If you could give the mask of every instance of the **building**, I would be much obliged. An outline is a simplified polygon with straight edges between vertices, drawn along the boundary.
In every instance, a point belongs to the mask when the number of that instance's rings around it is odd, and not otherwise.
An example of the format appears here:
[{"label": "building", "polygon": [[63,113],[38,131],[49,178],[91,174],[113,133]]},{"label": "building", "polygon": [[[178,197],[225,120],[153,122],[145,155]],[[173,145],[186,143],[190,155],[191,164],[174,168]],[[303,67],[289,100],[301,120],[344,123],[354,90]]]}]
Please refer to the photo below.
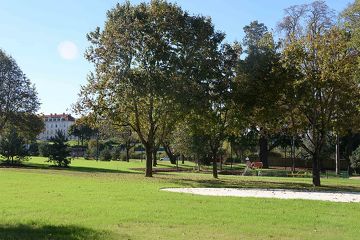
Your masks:
[{"label": "building", "polygon": [[68,114],[62,113],[64,114],[57,114],[43,115],[44,122],[45,124],[45,128],[44,130],[38,137],[39,140],[49,140],[52,136],[53,138],[58,130],[62,131],[69,140],[74,138],[73,136],[69,136],[68,131],[71,125],[75,124],[75,118]]}]

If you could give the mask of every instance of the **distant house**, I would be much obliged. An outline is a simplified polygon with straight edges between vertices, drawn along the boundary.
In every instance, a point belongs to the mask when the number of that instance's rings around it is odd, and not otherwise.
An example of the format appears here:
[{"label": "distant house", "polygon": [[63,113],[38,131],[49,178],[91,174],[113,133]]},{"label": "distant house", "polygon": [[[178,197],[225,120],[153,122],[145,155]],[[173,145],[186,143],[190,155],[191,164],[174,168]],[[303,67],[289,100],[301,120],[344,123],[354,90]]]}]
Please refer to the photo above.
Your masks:
[{"label": "distant house", "polygon": [[75,124],[75,118],[68,114],[62,113],[64,114],[57,114],[43,115],[44,122],[45,124],[45,128],[44,130],[38,137],[39,140],[47,140],[55,136],[57,130],[59,130],[63,132],[68,139],[74,139],[74,137],[68,134],[68,131],[71,125]]}]

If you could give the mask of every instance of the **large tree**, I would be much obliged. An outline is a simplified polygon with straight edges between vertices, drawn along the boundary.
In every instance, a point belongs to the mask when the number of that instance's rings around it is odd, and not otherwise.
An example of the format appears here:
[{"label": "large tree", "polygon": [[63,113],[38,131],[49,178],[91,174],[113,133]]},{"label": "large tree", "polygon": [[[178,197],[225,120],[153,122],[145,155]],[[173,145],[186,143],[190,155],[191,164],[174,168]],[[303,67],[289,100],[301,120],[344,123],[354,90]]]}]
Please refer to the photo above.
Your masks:
[{"label": "large tree", "polygon": [[149,3],[133,5],[129,2],[118,4],[107,13],[107,19],[103,30],[97,29],[87,35],[91,45],[86,54],[87,59],[95,64],[95,72],[89,76],[88,84],[82,88],[78,107],[79,111],[94,111],[101,117],[109,119],[118,125],[130,127],[138,136],[145,148],[146,154],[146,176],[152,176],[152,155],[161,139],[170,132],[183,110],[196,106],[199,101],[203,101],[201,94],[197,94],[204,84],[204,80],[213,78],[214,72],[210,70],[217,64],[214,60],[218,55],[218,47],[224,38],[224,35],[215,31],[210,19],[200,16],[192,16],[174,4],[156,0]]},{"label": "large tree", "polygon": [[343,29],[334,25],[332,21],[333,13],[323,1],[316,1],[311,4],[291,7],[280,26],[285,32],[283,59],[284,64],[293,74],[292,96],[287,96],[290,102],[296,102],[295,108],[303,126],[302,133],[304,139],[308,144],[301,145],[312,157],[313,185],[320,186],[320,172],[321,160],[320,156],[325,143],[327,134],[334,129],[345,129],[351,126],[352,120],[359,115],[359,103],[360,95],[358,82],[354,76],[357,71],[358,51],[348,47],[352,36]]},{"label": "large tree", "polygon": [[19,117],[23,117],[24,115],[33,114],[38,110],[40,104],[35,87],[31,85],[30,81],[22,71],[13,58],[0,49],[0,135],[3,130],[6,124],[9,122],[16,124]]},{"label": "large tree", "polygon": [[205,92],[205,100],[203,105],[199,105],[199,112],[194,111],[195,132],[204,136],[208,140],[204,142],[210,150],[210,156],[213,167],[213,177],[218,178],[217,166],[219,161],[221,161],[219,154],[224,141],[228,135],[229,120],[231,111],[234,107],[232,99],[233,88],[235,73],[236,73],[235,69],[240,58],[240,55],[242,50],[238,43],[232,45],[226,44],[222,45],[218,58],[218,63],[214,69],[216,69],[216,74],[213,79],[208,79]]},{"label": "large tree", "polygon": [[268,159],[268,152],[277,145],[269,145],[269,138],[273,132],[278,132],[282,125],[281,119],[284,110],[280,103],[284,95],[283,93],[286,88],[286,80],[285,73],[280,61],[279,45],[274,40],[272,34],[262,22],[254,21],[244,27],[245,36],[243,42],[245,49],[245,58],[239,62],[236,79],[236,84],[234,90],[234,98],[237,104],[237,114],[234,114],[238,121],[235,121],[235,129],[238,128],[238,131],[232,132],[236,135],[242,135],[237,133],[246,132],[250,129],[256,129],[259,133],[259,152],[260,160],[263,164],[265,168],[269,168]]}]

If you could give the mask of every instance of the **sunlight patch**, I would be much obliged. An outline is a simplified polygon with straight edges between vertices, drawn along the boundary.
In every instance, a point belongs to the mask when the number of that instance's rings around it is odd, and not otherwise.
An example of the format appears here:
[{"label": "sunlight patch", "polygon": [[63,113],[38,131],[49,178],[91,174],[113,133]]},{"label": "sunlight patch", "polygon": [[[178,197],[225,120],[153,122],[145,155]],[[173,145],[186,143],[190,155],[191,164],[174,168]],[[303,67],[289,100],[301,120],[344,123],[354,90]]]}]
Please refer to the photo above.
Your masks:
[{"label": "sunlight patch", "polygon": [[58,51],[61,57],[66,60],[72,60],[76,58],[78,54],[78,49],[75,43],[74,43],[70,41],[62,41],[58,46]]}]

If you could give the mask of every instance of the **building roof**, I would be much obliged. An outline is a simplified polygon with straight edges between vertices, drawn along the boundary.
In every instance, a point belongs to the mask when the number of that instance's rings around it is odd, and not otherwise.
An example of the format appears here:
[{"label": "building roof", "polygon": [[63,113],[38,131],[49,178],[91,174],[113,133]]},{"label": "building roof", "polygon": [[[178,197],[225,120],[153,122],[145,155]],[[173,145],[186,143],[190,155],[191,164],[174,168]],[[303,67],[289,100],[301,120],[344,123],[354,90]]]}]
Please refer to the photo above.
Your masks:
[{"label": "building roof", "polygon": [[43,115],[43,116],[45,119],[50,118],[62,118],[66,121],[75,121],[75,118],[70,115],[72,114],[64,114],[66,113],[60,114],[55,114],[57,113],[53,114]]}]

